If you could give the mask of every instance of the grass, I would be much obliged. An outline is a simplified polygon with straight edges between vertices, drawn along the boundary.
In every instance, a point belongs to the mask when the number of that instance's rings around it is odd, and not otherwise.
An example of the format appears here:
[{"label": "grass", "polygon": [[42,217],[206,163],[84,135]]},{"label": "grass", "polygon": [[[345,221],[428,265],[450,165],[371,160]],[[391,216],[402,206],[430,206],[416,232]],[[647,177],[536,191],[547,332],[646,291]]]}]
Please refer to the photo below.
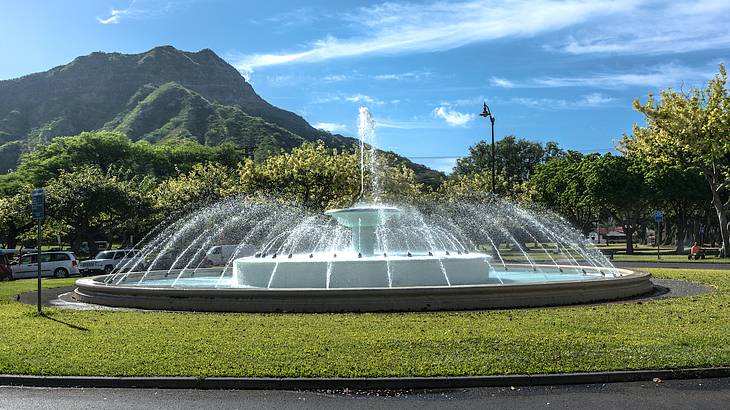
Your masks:
[{"label": "grass", "polygon": [[[730,365],[730,271],[651,269],[657,277],[691,280],[712,285],[717,291],[703,296],[595,306],[468,312],[369,314],[216,314],[79,311],[48,309],[47,317],[36,315],[34,307],[14,302],[14,294],[35,289],[33,280],[0,283],[0,373],[59,375],[147,375],[315,377],[477,375],[566,372]],[[45,280],[46,286],[65,286],[72,280]]]}]

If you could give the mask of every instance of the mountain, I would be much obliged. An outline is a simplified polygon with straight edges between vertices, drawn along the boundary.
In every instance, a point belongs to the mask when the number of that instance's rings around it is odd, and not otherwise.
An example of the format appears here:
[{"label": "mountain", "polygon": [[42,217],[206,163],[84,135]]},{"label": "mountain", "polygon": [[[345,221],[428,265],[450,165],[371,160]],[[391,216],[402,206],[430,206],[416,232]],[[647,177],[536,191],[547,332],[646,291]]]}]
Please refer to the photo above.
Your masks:
[{"label": "mountain", "polygon": [[[262,144],[288,150],[306,141],[323,140],[328,147],[343,148],[354,146],[357,140],[316,129],[295,113],[273,106],[260,97],[238,71],[209,49],[193,52],[180,51],[170,46],[161,46],[140,54],[102,53],[96,52],[50,70],[0,82],[0,173],[15,168],[20,153],[60,135],[74,135],[84,131],[105,129],[122,131],[134,140],[144,139],[153,142],[166,142],[181,139],[193,139],[203,144],[214,145],[230,141],[240,146],[253,148]],[[413,169],[427,182],[439,180],[444,176],[401,157],[401,161]]]}]

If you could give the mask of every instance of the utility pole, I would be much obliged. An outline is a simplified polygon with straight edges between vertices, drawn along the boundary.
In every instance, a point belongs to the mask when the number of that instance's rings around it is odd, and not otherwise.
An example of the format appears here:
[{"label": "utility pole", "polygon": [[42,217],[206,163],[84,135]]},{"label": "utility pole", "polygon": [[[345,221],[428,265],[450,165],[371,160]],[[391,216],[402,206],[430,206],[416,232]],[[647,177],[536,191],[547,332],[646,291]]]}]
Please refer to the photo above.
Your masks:
[{"label": "utility pole", "polygon": [[495,148],[494,127],[495,119],[485,101],[483,104],[483,112],[479,115],[489,119],[491,123],[491,177],[492,193],[494,196],[496,192],[495,165],[496,156],[495,153]]}]

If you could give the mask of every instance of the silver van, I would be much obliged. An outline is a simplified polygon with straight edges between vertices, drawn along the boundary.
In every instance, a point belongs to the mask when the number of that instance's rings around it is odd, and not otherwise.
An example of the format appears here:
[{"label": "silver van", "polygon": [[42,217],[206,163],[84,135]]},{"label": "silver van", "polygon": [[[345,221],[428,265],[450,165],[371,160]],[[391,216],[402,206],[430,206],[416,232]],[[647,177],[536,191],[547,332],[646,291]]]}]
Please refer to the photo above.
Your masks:
[{"label": "silver van", "polygon": [[[41,253],[41,262],[42,276],[67,277],[80,274],[77,260],[75,256],[72,252],[60,252],[45,252]],[[25,254],[18,260],[11,264],[12,275],[13,279],[32,278],[37,276],[38,264],[38,253]]]}]

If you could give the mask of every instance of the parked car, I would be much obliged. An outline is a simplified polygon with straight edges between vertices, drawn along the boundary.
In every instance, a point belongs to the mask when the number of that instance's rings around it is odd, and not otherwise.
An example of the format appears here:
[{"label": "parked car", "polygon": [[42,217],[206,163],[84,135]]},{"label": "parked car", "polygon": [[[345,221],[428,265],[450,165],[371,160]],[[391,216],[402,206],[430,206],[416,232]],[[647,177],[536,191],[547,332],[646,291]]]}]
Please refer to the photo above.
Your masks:
[{"label": "parked car", "polygon": [[[96,246],[97,251],[103,251],[108,249],[110,244],[106,241],[93,241]],[[80,248],[79,249],[82,253],[87,254],[90,252],[89,243],[85,241],[80,244]]]},{"label": "parked car", "polygon": [[124,249],[120,250],[113,250],[103,251],[97,254],[95,259],[80,262],[80,270],[82,275],[103,274],[107,274],[112,273],[115,269],[127,266],[132,266],[138,263],[142,264],[143,260],[140,250],[135,249]]},{"label": "parked car", "polygon": [[25,254],[33,253],[37,253],[37,249],[27,248],[14,248],[12,249],[0,249],[0,253],[7,256],[8,260],[12,261],[12,260],[21,256]]},{"label": "parked car", "polygon": [[10,266],[10,262],[8,258],[5,253],[0,253],[0,281],[5,281],[13,279],[12,271]]},{"label": "parked car", "polygon": [[[79,274],[78,260],[72,252],[43,252],[41,255],[41,276],[66,277]],[[18,261],[11,263],[12,275],[14,279],[29,278],[36,277],[38,268],[38,253],[23,255]]]},{"label": "parked car", "polygon": [[210,248],[206,254],[206,261],[207,265],[216,266],[221,266],[227,263],[231,258],[235,252],[237,252],[236,257],[254,256],[257,248],[252,245],[242,244],[244,245],[217,245]]}]

